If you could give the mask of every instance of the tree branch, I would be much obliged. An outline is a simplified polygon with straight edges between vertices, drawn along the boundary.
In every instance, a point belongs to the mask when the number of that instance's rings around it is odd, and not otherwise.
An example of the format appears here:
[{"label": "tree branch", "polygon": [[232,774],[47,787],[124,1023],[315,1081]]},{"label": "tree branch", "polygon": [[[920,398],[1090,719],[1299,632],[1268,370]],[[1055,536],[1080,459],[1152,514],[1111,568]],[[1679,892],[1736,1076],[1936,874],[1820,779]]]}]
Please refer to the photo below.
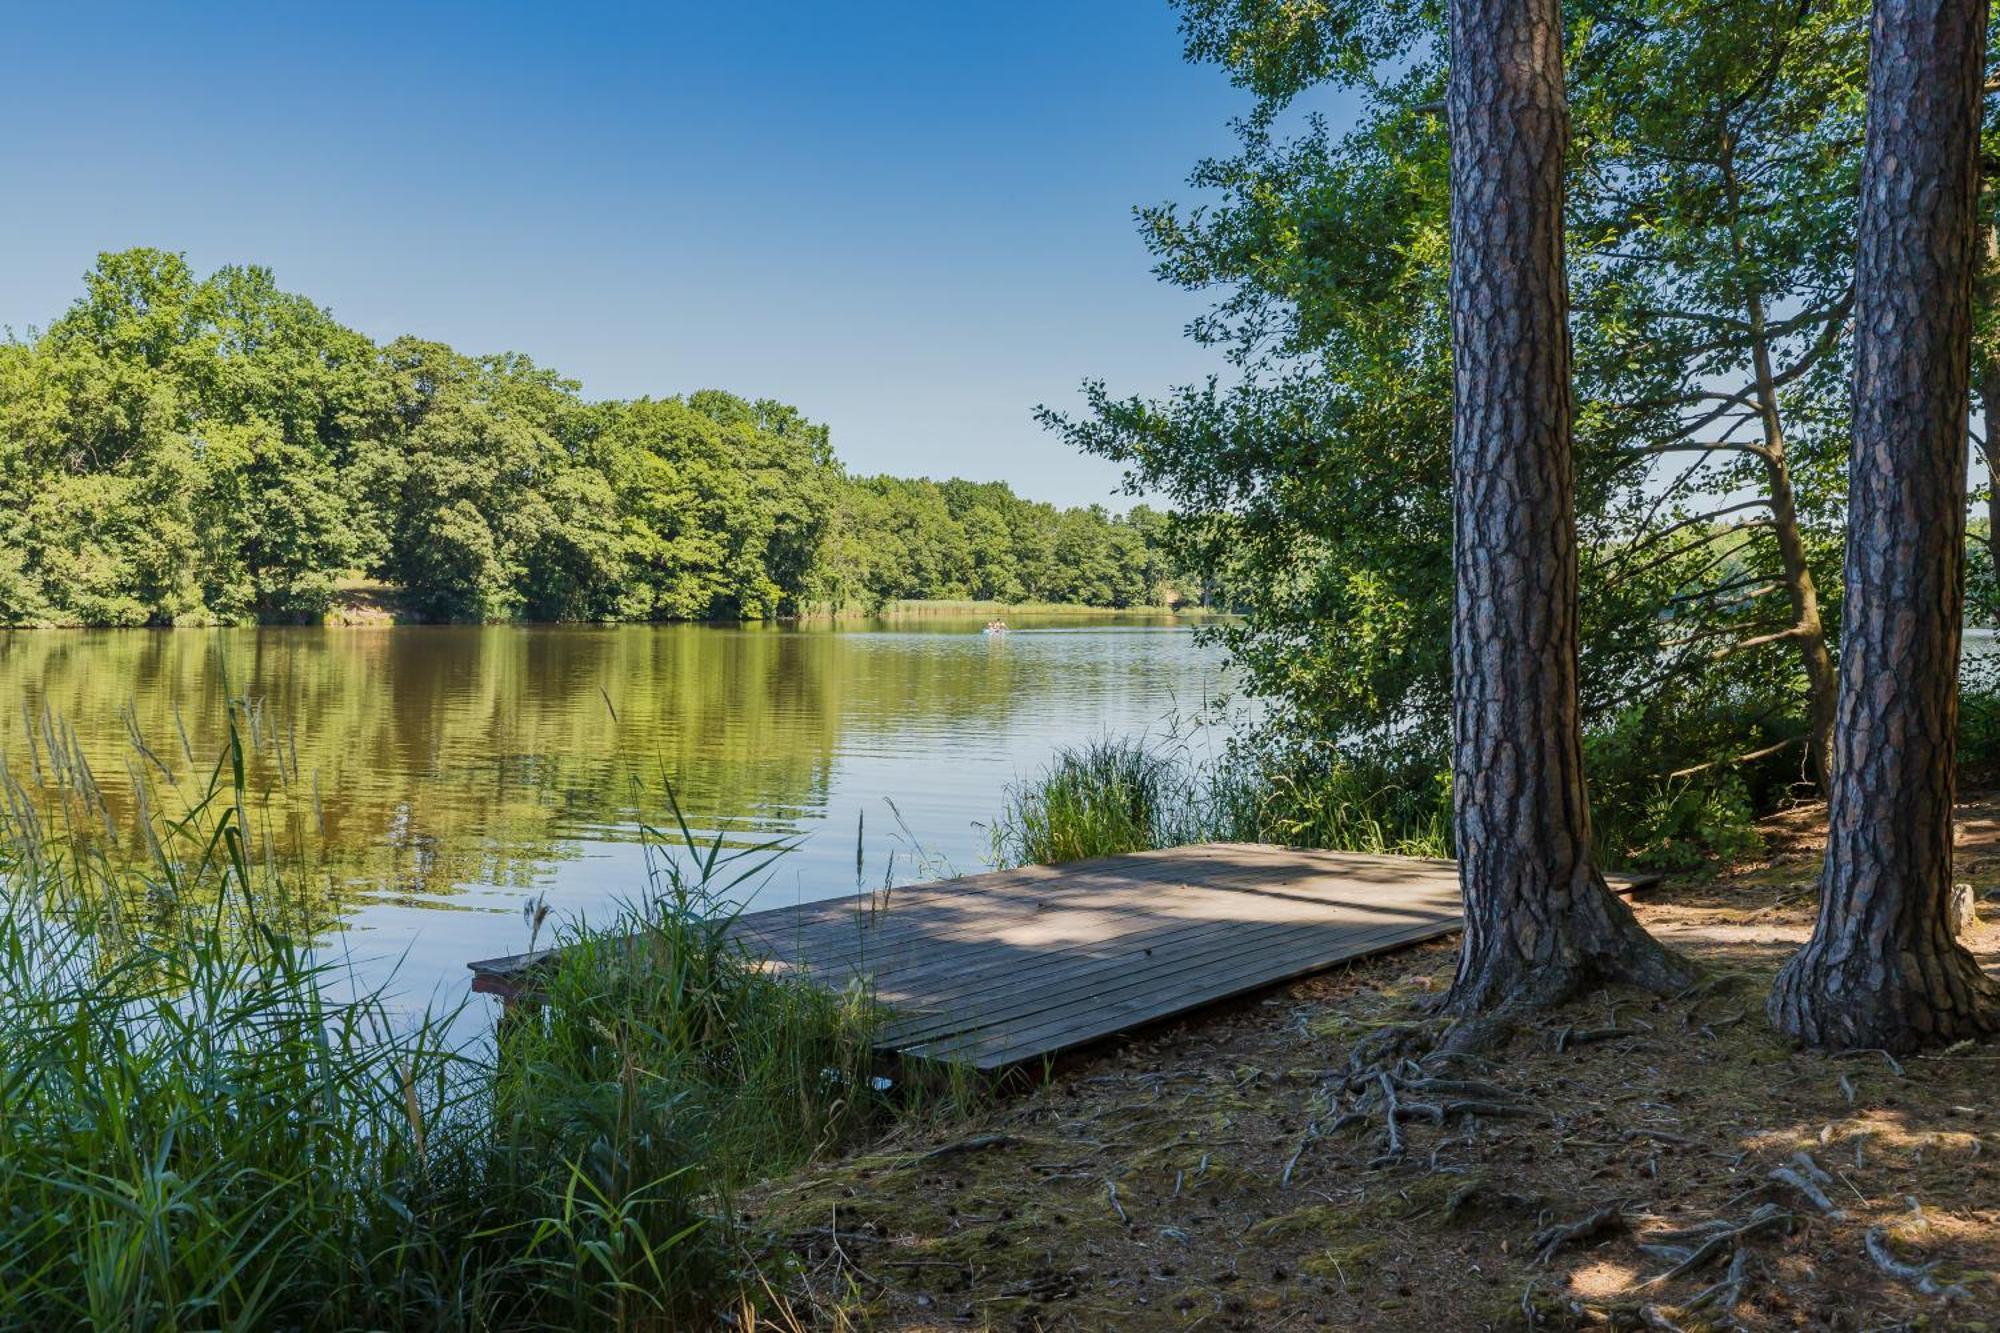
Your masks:
[{"label": "tree branch", "polygon": [[1804,735],[1789,738],[1772,745],[1724,759],[1715,760],[1670,772],[1667,776],[1670,780],[1689,777],[1715,768],[1746,763],[1771,756],[1805,740]]}]

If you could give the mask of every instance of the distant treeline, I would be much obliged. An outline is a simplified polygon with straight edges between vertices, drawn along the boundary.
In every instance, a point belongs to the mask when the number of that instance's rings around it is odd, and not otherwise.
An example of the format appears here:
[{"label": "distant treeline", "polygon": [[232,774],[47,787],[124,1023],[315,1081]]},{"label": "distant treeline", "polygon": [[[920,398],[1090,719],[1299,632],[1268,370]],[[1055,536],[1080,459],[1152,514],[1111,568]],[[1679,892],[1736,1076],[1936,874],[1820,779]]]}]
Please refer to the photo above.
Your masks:
[{"label": "distant treeline", "polygon": [[44,332],[0,342],[0,624],[165,625],[322,618],[353,579],[386,582],[403,611],[431,620],[747,619],[878,607],[891,599],[969,599],[1136,606],[1171,595],[1166,516],[1141,506],[1124,515],[1024,501],[1003,484],[849,476],[833,454],[826,429],[785,404],[710,391],[659,399],[587,403],[575,383],[516,354],[474,357],[413,337],[378,345],[306,298],[279,290],[267,269],[229,267],[201,280],[177,254],[141,249],[100,256],[81,299]]}]

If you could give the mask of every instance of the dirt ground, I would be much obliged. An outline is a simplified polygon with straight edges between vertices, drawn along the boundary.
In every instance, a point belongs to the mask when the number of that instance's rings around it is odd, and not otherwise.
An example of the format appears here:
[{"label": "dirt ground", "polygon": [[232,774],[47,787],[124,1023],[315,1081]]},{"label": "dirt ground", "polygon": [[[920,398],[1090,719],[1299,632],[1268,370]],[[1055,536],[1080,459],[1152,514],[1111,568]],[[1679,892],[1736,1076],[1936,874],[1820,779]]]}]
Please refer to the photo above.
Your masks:
[{"label": "dirt ground", "polygon": [[[1391,1154],[1378,1094],[1346,1087],[1349,1051],[1373,1032],[1424,1019],[1423,1003],[1449,985],[1456,943],[1448,940],[1375,959],[1078,1057],[998,1095],[980,1117],[920,1128],[755,1192],[746,1201],[771,1286],[811,1325],[887,1329],[1310,1329],[1454,1330],[1607,1327],[1675,1329],[2000,1329],[2000,1044],[1968,1045],[1913,1057],[1800,1053],[1771,1033],[1761,1014],[1770,975],[1811,928],[1820,812],[1809,807],[1768,823],[1768,854],[1708,879],[1670,883],[1635,903],[1644,925],[1724,978],[1717,986],[1675,999],[1602,994],[1555,1013],[1479,1063],[1408,1070],[1442,1090],[1435,1103],[1475,1109],[1399,1118],[1401,1152]],[[1959,874],[1982,898],[1966,942],[1990,969],[2000,968],[2000,801],[1962,807]]]}]

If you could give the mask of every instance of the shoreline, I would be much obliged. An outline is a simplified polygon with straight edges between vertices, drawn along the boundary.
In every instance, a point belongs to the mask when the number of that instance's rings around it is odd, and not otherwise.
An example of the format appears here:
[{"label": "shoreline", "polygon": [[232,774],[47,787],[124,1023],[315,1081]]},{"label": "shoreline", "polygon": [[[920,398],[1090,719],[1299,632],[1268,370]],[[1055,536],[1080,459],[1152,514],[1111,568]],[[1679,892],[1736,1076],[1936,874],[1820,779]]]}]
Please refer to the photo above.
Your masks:
[{"label": "shoreline", "polygon": [[529,628],[651,626],[699,626],[731,628],[821,626],[876,620],[890,621],[1017,616],[1068,616],[1081,618],[1158,617],[1194,622],[1227,618],[1230,612],[1184,604],[1110,607],[1060,603],[1022,603],[912,599],[888,603],[876,610],[848,607],[764,618],[714,619],[539,620],[523,618],[487,621],[430,619],[404,609],[381,603],[360,602],[331,606],[321,619],[273,618],[234,622],[207,622],[183,624],[133,624],[62,622],[0,626],[0,633],[27,634],[55,631],[153,631],[259,629],[354,629],[418,627],[459,628],[508,627]]}]

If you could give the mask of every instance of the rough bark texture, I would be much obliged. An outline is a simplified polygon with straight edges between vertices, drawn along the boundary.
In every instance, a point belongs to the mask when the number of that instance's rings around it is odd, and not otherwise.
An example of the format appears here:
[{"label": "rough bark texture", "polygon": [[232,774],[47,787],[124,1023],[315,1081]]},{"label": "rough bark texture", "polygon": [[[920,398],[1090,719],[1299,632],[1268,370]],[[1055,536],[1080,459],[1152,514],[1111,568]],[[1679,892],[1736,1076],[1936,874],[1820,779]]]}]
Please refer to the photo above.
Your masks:
[{"label": "rough bark texture", "polygon": [[1811,1044],[1902,1050],[1994,1029],[1996,988],[1949,930],[1958,666],[1961,627],[1972,288],[1976,243],[1977,147],[1986,0],[1877,0],[1873,9],[1868,124],[1857,263],[1854,416],[1836,757],[1820,908],[1813,938],[1781,973],[1768,1006],[1775,1026]]},{"label": "rough bark texture", "polygon": [[1599,980],[1624,980],[1664,989],[1685,980],[1684,967],[1639,928],[1625,904],[1608,892],[1592,858],[1577,698],[1577,554],[1573,504],[1570,375],[1562,233],[1562,169],[1567,127],[1558,0],[1454,0],[1451,8],[1452,308],[1455,384],[1454,800],[1466,926],[1450,1007],[1464,1014],[1510,1003],[1551,1003]]}]

